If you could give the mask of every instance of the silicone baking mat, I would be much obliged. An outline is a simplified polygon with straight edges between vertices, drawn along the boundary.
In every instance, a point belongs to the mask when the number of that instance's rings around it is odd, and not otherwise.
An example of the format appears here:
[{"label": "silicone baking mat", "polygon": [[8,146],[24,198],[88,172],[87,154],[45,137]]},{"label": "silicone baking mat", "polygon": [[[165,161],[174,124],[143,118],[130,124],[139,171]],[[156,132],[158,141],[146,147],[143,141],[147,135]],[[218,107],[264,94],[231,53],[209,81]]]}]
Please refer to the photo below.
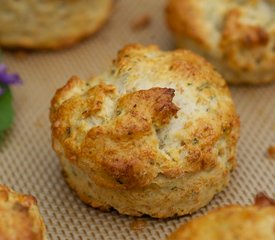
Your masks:
[{"label": "silicone baking mat", "polygon": [[231,203],[246,204],[252,203],[255,193],[264,191],[275,198],[275,161],[269,160],[266,153],[268,147],[275,144],[275,84],[252,87],[231,87],[232,94],[241,118],[241,136],[238,147],[238,168],[233,172],[229,186],[204,208],[191,216],[165,220],[156,220],[145,217],[141,218],[134,218],[120,215],[116,212],[101,212],[83,204],[69,188],[62,177],[58,160],[51,147],[50,129],[48,117],[50,100],[57,88],[65,84],[70,76],[77,75],[84,79],[102,72],[109,66],[117,51],[126,44],[135,42],[145,44],[155,43],[165,50],[169,50],[175,47],[164,20],[164,13],[165,1],[161,0],[116,0],[112,15],[108,23],[100,32],[72,48],[54,52],[29,52],[24,55],[8,51],[4,51],[4,62],[8,64],[11,71],[20,73],[24,81],[21,86],[13,88],[14,104],[16,115],[13,127],[6,135],[0,150],[0,182],[5,184],[21,192],[30,193],[37,197],[42,214],[45,220],[49,239],[162,239],[182,223],[211,209]]}]

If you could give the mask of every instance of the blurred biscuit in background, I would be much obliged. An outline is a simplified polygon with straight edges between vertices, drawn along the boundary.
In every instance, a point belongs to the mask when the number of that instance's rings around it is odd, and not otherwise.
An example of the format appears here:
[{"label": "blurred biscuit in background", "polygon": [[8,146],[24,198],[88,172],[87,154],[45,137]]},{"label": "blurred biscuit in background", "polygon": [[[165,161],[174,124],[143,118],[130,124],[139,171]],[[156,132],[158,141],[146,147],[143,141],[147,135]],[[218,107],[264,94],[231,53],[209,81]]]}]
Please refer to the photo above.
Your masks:
[{"label": "blurred biscuit in background", "polygon": [[112,0],[66,0],[68,1],[58,0],[54,1],[48,0],[44,1],[28,0],[20,1],[2,0],[0,8],[0,46],[11,48],[44,49],[57,49],[70,46],[99,30],[106,21],[110,14],[112,6]]},{"label": "blurred biscuit in background", "polygon": [[208,59],[224,77],[227,82],[234,84],[257,84],[270,82],[275,80],[275,19],[274,15],[275,9],[275,0],[169,0],[166,12],[166,16],[168,25],[174,36],[178,47],[190,49]]},{"label": "blurred biscuit in background", "polygon": [[189,222],[183,225],[170,236],[167,240],[238,240],[274,240],[275,234],[275,201],[260,193],[255,200],[255,206],[248,206],[244,207],[235,205],[236,206],[228,206],[217,209],[205,215],[192,220]]}]

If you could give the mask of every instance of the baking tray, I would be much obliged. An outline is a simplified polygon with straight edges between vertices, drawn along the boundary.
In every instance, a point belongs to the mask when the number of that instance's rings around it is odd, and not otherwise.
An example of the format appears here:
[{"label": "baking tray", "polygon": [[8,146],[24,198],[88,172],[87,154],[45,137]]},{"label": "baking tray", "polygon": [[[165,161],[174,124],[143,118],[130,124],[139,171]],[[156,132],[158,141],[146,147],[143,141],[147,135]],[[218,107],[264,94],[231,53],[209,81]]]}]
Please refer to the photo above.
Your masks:
[{"label": "baking tray", "polygon": [[[70,49],[52,52],[31,52],[23,53],[4,51],[4,62],[9,65],[11,72],[17,72],[21,75],[24,82],[21,86],[13,88],[15,116],[14,125],[5,135],[5,139],[0,149],[0,182],[5,184],[21,192],[33,194],[38,199],[40,208],[46,224],[49,239],[162,239],[182,223],[219,206],[235,203],[243,205],[252,203],[254,196],[257,192],[265,192],[275,198],[275,161],[270,160],[267,156],[267,149],[271,144],[275,145],[275,84],[252,87],[247,86],[231,87],[232,94],[241,118],[241,137],[239,142],[237,155],[238,167],[232,174],[229,186],[215,197],[208,205],[191,216],[162,220],[152,219],[148,217],[136,218],[120,215],[116,212],[103,212],[94,209],[82,203],[64,181],[57,157],[51,148],[50,127],[48,118],[50,101],[56,89],[64,84],[70,76],[76,75],[84,79],[100,73],[109,67],[118,50],[128,43],[157,44],[164,50],[170,50],[175,48],[174,42],[165,24],[164,16],[165,0],[139,0],[135,1],[123,0],[116,0],[114,6],[112,15],[106,26],[100,32]],[[151,19],[150,25],[137,28],[135,23],[144,18]]]}]

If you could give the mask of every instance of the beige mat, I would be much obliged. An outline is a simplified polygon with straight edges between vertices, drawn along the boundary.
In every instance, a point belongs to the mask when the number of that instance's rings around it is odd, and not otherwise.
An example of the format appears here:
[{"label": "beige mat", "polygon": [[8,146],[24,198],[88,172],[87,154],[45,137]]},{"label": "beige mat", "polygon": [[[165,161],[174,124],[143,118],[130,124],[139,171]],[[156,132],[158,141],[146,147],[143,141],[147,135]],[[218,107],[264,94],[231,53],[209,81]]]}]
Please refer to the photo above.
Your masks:
[{"label": "beige mat", "polygon": [[[61,176],[59,163],[51,147],[48,113],[49,103],[56,88],[62,86],[72,74],[84,78],[97,74],[107,68],[119,49],[128,42],[137,42],[145,44],[156,43],[163,49],[172,49],[174,45],[171,37],[166,29],[163,17],[164,0],[117,0],[111,19],[105,28],[97,34],[73,48],[57,52],[46,52],[30,53],[23,57],[18,57],[15,53],[5,52],[4,62],[8,64],[11,70],[19,72],[24,81],[24,85],[13,88],[16,116],[13,128],[6,134],[5,141],[0,150],[0,182],[8,185],[18,191],[31,193],[38,198],[41,211],[47,226],[49,239],[162,239],[183,222],[187,221],[191,217],[185,217],[169,220],[156,220],[148,218],[141,218],[144,222],[144,228],[140,230],[133,230],[134,218],[119,215],[115,212],[105,213],[93,209],[83,204],[68,187]],[[269,145],[275,145],[275,84],[258,87],[235,87],[231,88],[234,99],[241,117],[242,128],[238,151],[238,169],[233,173],[229,187],[221,193],[206,207],[196,214],[200,214],[216,207],[231,203],[247,204],[251,203],[255,194],[260,191],[264,191],[275,198],[275,161],[269,160],[266,156],[266,151]],[[134,31],[131,27],[132,22],[148,14],[151,18],[151,24],[146,28]]]}]

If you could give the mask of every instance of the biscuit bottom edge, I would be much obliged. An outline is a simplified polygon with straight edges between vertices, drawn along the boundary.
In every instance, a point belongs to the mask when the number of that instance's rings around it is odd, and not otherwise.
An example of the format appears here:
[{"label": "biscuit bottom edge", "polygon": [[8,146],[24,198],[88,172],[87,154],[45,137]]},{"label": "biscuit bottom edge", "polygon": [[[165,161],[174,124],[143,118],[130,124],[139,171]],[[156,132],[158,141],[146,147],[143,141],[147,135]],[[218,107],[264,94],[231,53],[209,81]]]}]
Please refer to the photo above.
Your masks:
[{"label": "biscuit bottom edge", "polygon": [[[158,186],[155,182],[145,187],[137,189],[116,189],[103,187],[98,185],[81,169],[66,159],[61,159],[62,172],[66,182],[70,187],[84,203],[102,211],[108,211],[115,210],[120,214],[139,217],[146,215],[155,218],[168,218],[186,215],[193,213],[208,204],[216,194],[223,190],[224,187],[228,184],[230,171],[227,171],[222,174],[219,173],[211,178],[207,177],[208,178],[195,179],[189,183],[189,187],[183,186],[183,188],[176,191],[170,190],[170,192],[166,186]],[[183,178],[180,181],[186,182],[186,178]],[[174,180],[179,181],[179,178]]]}]

